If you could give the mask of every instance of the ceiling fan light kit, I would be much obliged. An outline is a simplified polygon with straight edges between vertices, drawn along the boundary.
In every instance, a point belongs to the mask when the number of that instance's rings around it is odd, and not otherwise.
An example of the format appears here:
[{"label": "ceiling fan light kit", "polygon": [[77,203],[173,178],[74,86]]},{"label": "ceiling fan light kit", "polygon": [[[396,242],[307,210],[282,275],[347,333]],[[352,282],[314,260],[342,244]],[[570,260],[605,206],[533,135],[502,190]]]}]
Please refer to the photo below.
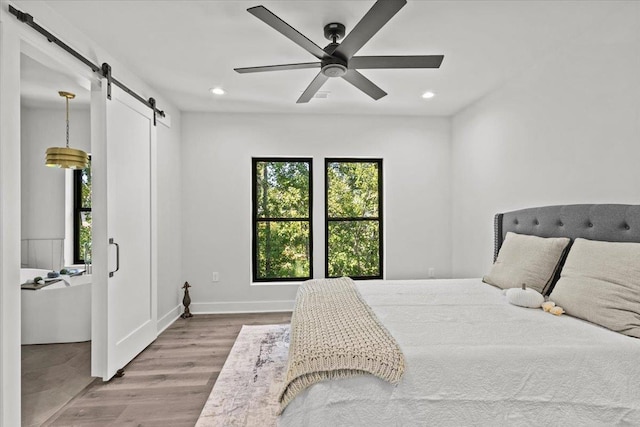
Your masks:
[{"label": "ceiling fan light kit", "polygon": [[330,57],[321,61],[321,72],[327,77],[341,77],[346,74],[348,69],[346,61],[340,59],[335,57]]},{"label": "ceiling fan light kit", "polygon": [[354,56],[406,3],[406,0],[378,0],[347,36],[345,27],[342,23],[333,22],[324,26],[324,36],[331,42],[323,49],[310,40],[263,6],[256,6],[246,10],[297,44],[317,58],[320,62],[312,62],[238,68],[234,70],[239,73],[247,73],[301,69],[320,68],[319,72],[299,98],[296,103],[308,103],[329,78],[341,77],[368,95],[376,101],[388,94],[356,70],[359,69],[440,68],[444,55],[384,56]]}]

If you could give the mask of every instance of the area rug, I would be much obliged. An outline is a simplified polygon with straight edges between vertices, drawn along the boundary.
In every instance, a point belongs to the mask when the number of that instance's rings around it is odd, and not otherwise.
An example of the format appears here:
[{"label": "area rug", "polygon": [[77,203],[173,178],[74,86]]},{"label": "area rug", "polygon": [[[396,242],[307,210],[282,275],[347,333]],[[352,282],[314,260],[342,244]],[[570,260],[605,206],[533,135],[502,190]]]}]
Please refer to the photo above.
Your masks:
[{"label": "area rug", "polygon": [[289,343],[289,325],[268,325],[250,326],[244,325],[239,334],[197,422],[196,427],[239,426],[277,426],[278,396],[285,377]]}]

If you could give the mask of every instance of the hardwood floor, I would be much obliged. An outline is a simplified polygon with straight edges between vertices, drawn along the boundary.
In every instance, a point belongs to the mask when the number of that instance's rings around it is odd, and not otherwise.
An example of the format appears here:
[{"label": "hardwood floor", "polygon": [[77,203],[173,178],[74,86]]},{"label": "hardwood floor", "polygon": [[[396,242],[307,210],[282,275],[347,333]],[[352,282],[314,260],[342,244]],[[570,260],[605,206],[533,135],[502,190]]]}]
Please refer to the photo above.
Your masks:
[{"label": "hardwood floor", "polygon": [[38,427],[63,407],[94,380],[90,375],[90,360],[91,342],[87,342],[58,344],[23,345],[21,349],[22,356],[21,373],[22,427]]},{"label": "hardwood floor", "polygon": [[104,426],[108,425],[127,426],[194,426],[240,330],[243,324],[253,325],[289,323],[291,313],[261,313],[253,314],[197,315],[189,319],[179,319],[163,333],[125,368],[125,376],[105,383],[97,379],[46,422],[44,426]]}]

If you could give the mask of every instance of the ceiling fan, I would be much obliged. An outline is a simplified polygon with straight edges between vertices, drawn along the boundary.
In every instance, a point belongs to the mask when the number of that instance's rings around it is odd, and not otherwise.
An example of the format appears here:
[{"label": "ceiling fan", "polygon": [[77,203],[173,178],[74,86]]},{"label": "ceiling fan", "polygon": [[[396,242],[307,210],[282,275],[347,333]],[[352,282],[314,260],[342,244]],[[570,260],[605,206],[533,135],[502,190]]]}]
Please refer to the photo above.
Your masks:
[{"label": "ceiling fan", "polygon": [[359,69],[440,68],[444,55],[380,56],[354,56],[406,3],[406,0],[378,0],[349,33],[345,38],[345,26],[340,23],[329,23],[324,28],[324,37],[331,41],[324,49],[320,47],[263,6],[250,7],[247,11],[291,40],[316,57],[320,61],[299,63],[240,68],[234,68],[237,73],[247,73],[314,68],[320,68],[319,72],[297,101],[297,103],[308,103],[329,78],[341,77],[368,95],[376,101],[388,94],[356,70]]}]

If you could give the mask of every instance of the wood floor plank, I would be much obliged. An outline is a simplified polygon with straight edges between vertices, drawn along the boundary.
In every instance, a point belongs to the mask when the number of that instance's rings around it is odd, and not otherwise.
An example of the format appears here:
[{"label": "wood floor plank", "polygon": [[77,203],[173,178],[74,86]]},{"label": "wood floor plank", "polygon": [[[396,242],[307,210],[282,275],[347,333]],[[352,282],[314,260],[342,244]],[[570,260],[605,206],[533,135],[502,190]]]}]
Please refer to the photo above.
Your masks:
[{"label": "wood floor plank", "polygon": [[125,411],[128,405],[102,405],[93,407],[89,409],[83,408],[77,408],[71,407],[66,410],[52,423],[46,422],[43,426],[101,426],[108,425],[114,423],[117,418]]},{"label": "wood floor plank", "polygon": [[[189,361],[185,362],[183,358],[176,357],[168,358],[147,358],[135,361],[130,367],[127,375],[132,376],[140,376],[158,374],[168,374],[211,373],[216,372],[215,366],[223,365],[227,355],[209,355],[201,356],[195,355]],[[144,366],[144,372],[140,369]]]},{"label": "wood floor plank", "polygon": [[156,426],[189,427],[195,424],[239,332],[242,325],[281,324],[290,322],[291,313],[255,313],[249,314],[197,315],[188,319],[179,319],[167,329],[146,349],[125,367],[125,376],[106,382],[96,380],[46,422],[44,426],[102,426],[106,425],[129,426]]},{"label": "wood floor plank", "polygon": [[75,402],[75,407],[91,407],[100,404],[120,405],[141,404],[145,404],[161,402],[166,403],[169,398],[172,404],[181,405],[183,401],[189,402],[200,399],[210,385],[208,384],[204,386],[196,386],[176,387],[169,393],[164,389],[146,389],[118,390],[111,389],[107,390],[103,389],[87,392],[84,398]]}]

